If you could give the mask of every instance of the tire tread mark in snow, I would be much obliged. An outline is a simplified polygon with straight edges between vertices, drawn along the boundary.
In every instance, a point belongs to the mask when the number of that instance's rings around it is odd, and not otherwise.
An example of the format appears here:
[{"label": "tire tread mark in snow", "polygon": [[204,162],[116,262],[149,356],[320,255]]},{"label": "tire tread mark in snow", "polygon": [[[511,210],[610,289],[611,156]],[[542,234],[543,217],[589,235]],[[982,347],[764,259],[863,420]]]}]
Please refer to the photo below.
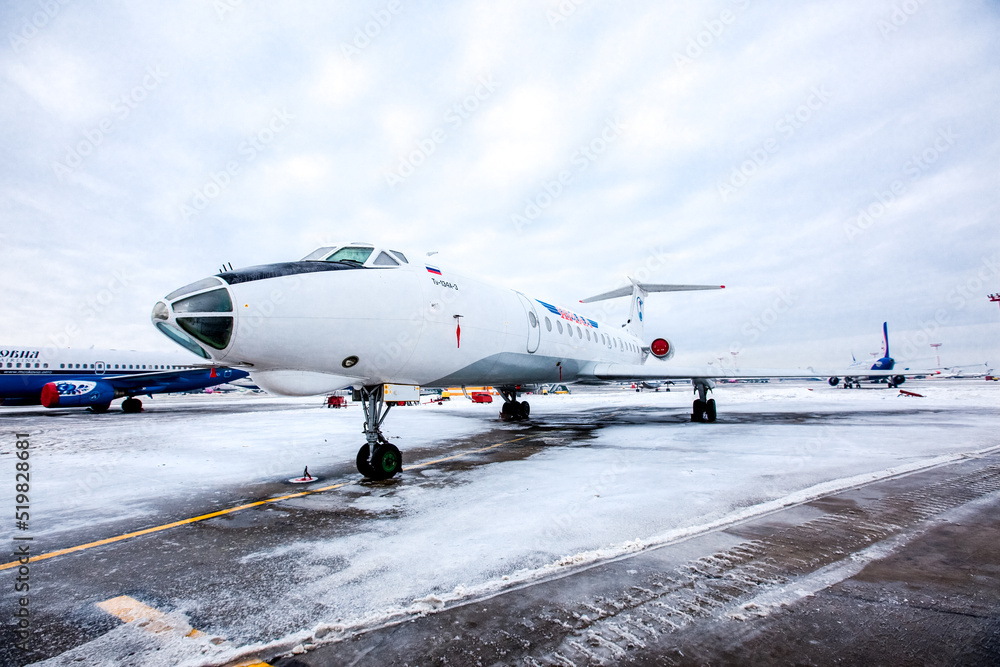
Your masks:
[{"label": "tire tread mark in snow", "polygon": [[[640,649],[662,636],[681,631],[692,625],[727,612],[732,617],[765,613],[746,601],[762,593],[760,588],[785,585],[804,575],[844,559],[846,554],[866,548],[941,513],[958,507],[987,494],[1000,490],[1000,466],[993,465],[961,477],[879,499],[866,508],[853,507],[781,530],[766,538],[755,539],[676,567],[674,571],[653,576],[646,586],[630,585],[617,600],[603,595],[590,602],[580,601],[579,608],[598,614],[595,619],[575,612],[575,629],[562,645],[542,658],[550,664],[610,664],[621,660],[631,648]],[[640,628],[647,639],[639,639],[628,627]],[[579,663],[569,662],[566,653],[581,655]]]}]

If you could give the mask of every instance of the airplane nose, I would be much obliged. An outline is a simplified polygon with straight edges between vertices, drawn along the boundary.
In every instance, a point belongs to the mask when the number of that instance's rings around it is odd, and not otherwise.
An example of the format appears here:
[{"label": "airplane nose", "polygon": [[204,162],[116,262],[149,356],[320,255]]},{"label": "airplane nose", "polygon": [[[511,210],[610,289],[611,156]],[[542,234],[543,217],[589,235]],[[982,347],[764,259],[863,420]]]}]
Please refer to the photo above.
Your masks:
[{"label": "airplane nose", "polygon": [[225,283],[216,277],[210,277],[176,290],[154,305],[150,318],[159,331],[183,347],[204,358],[216,357],[230,345],[234,328],[234,312],[232,299]]},{"label": "airplane nose", "polygon": [[165,321],[169,319],[169,310],[166,304],[162,300],[154,306],[151,316],[154,321],[159,320]]}]

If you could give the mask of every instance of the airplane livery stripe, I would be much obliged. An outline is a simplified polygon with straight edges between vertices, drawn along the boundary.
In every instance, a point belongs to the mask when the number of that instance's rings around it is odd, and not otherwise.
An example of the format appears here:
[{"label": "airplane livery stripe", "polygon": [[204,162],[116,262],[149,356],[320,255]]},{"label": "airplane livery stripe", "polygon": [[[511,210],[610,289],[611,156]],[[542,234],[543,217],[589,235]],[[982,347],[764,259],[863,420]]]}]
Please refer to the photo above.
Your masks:
[{"label": "airplane livery stripe", "polygon": [[537,299],[535,300],[543,306],[553,314],[570,321],[595,329],[600,328],[597,322],[562,309]]}]

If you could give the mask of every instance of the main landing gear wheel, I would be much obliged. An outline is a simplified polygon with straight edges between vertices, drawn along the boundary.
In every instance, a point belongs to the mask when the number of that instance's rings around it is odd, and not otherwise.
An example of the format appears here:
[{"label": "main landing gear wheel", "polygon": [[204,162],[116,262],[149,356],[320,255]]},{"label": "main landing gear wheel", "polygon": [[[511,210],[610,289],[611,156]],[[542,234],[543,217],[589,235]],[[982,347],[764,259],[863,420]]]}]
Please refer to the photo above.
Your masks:
[{"label": "main landing gear wheel", "polygon": [[92,405],[87,409],[92,413],[104,413],[108,411],[110,407],[110,402],[105,404]]},{"label": "main landing gear wheel", "polygon": [[714,399],[709,399],[706,403],[706,407],[705,416],[706,421],[711,423],[716,421],[717,415],[716,403]]},{"label": "main landing gear wheel", "polygon": [[700,399],[695,399],[693,403],[691,418],[691,422],[705,422],[706,402]]},{"label": "main landing gear wheel", "polygon": [[356,460],[358,471],[367,478],[375,480],[384,480],[392,477],[402,470],[402,457],[399,449],[387,441],[379,429],[393,404],[384,402],[383,385],[361,388],[362,405],[364,409],[365,419],[364,431],[367,443],[360,448]]},{"label": "main landing gear wheel", "polygon": [[142,409],[142,403],[140,400],[133,397],[127,397],[122,404],[122,410],[126,413],[139,413]]},{"label": "main landing gear wheel", "polygon": [[497,389],[504,400],[500,413],[500,418],[505,421],[524,420],[528,419],[530,415],[530,406],[527,401],[517,401],[517,390],[509,387],[502,387]]},{"label": "main landing gear wheel", "polygon": [[715,422],[717,418],[717,409],[715,399],[707,399],[708,392],[714,388],[714,381],[705,379],[707,380],[698,380],[693,383],[693,390],[698,393],[698,398],[694,400],[692,409],[691,422]]}]

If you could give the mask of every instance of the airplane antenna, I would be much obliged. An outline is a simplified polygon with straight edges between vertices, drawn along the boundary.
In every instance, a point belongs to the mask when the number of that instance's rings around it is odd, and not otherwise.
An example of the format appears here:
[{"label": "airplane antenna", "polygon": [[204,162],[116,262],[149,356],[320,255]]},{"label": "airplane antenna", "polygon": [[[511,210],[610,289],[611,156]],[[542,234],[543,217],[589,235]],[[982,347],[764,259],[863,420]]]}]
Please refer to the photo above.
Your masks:
[{"label": "airplane antenna", "polygon": [[233,269],[231,262],[228,263],[229,269],[231,272]]}]

